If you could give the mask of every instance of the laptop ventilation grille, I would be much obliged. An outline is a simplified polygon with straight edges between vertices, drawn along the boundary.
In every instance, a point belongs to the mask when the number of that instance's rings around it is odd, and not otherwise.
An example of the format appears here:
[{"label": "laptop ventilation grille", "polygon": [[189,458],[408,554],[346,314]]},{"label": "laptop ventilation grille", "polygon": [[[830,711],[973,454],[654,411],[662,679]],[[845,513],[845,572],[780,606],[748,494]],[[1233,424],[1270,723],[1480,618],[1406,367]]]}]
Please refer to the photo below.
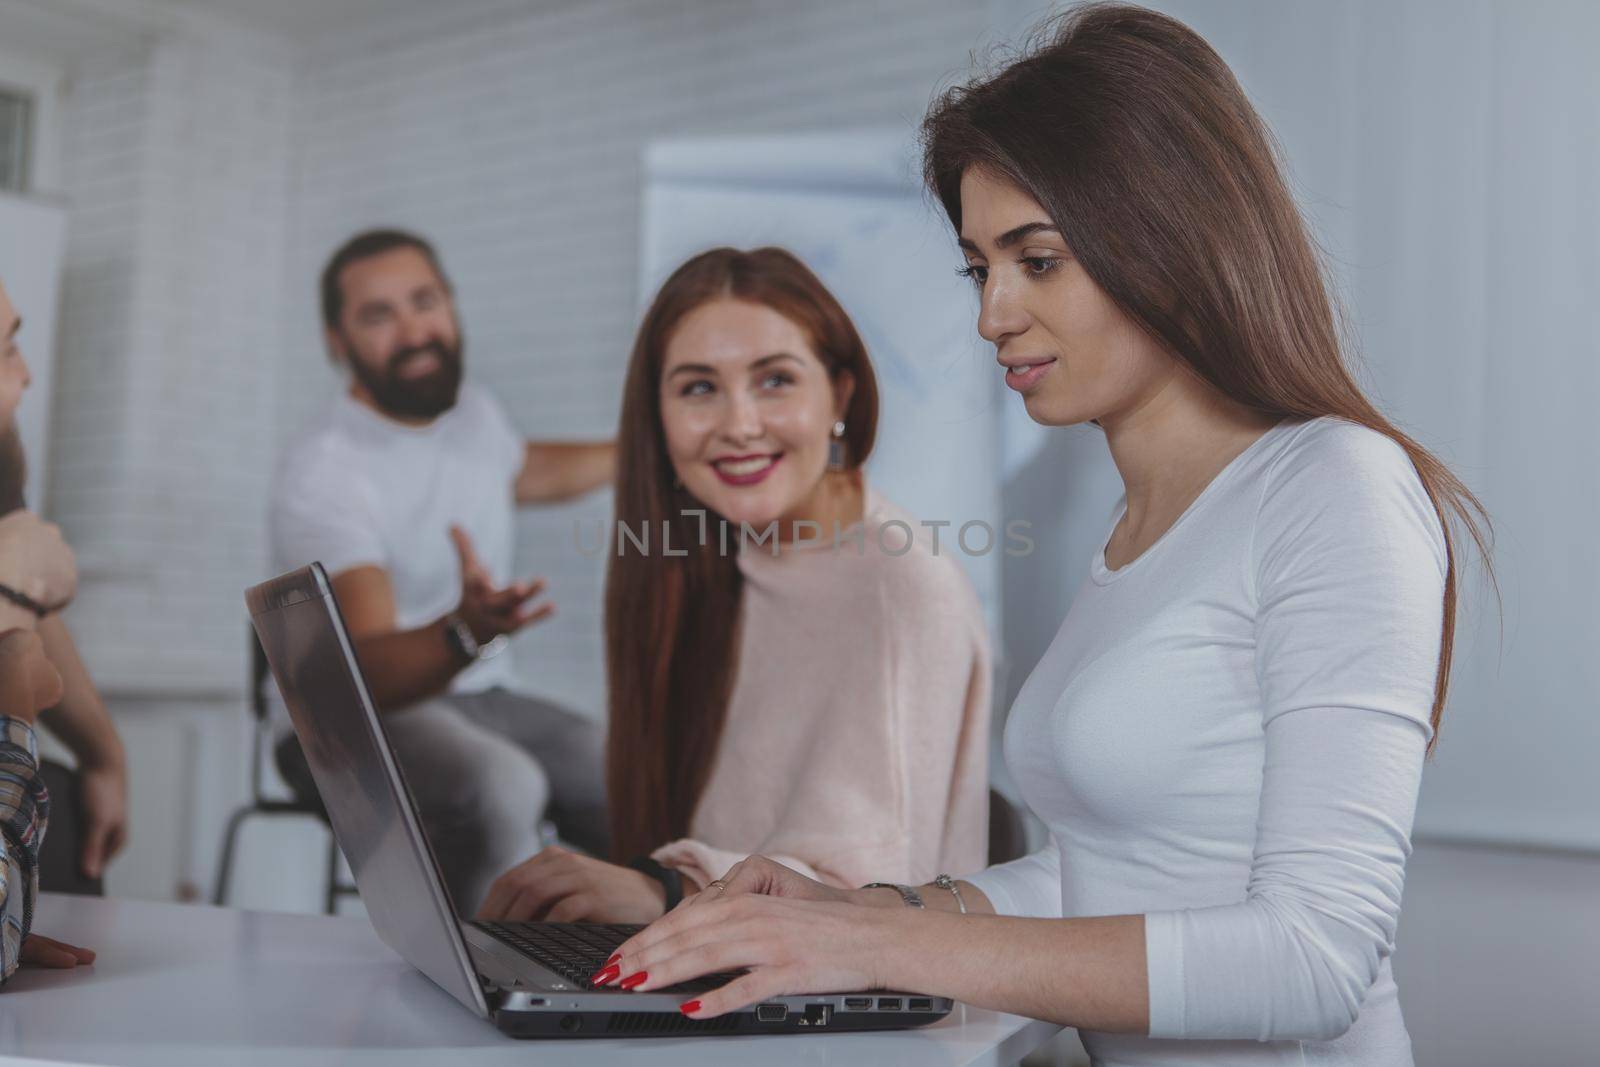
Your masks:
[{"label": "laptop ventilation grille", "polygon": [[611,1014],[605,1030],[609,1034],[658,1034],[699,1033],[706,1034],[731,1032],[736,1029],[739,1019],[738,1014],[731,1014],[708,1020],[694,1020],[681,1016],[674,1016],[661,1013],[642,1013],[625,1012]]}]

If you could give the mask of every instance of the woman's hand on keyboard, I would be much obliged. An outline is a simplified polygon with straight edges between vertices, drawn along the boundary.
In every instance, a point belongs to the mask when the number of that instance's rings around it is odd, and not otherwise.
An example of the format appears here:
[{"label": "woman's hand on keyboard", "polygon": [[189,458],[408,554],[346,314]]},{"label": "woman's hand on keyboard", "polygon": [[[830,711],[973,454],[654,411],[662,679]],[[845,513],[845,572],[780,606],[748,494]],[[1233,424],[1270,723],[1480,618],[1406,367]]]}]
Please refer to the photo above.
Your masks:
[{"label": "woman's hand on keyboard", "polygon": [[685,904],[624,943],[601,976],[602,983],[643,992],[665,989],[706,975],[742,971],[747,972],[681,1006],[684,1013],[695,1019],[707,1019],[782,995],[818,992],[847,992],[883,987],[897,970],[894,962],[909,932],[903,928],[911,909],[885,910],[846,902],[797,899],[753,893],[718,898],[713,885],[696,904]]},{"label": "woman's hand on keyboard", "polygon": [[685,908],[746,894],[767,895],[799,900],[850,902],[854,891],[836,888],[810,878],[782,864],[763,856],[754,855],[732,866],[725,875],[699,892],[686,897],[678,908]]},{"label": "woman's hand on keyboard", "polygon": [[882,912],[881,906],[906,911],[897,893],[880,891],[839,889],[816,881],[766,857],[751,856],[621,946],[605,984],[633,982],[627,987],[641,991],[664,988],[704,975],[746,969],[750,972],[684,1006],[685,1013],[697,1019],[709,1018],[778,995],[819,991],[851,991],[882,986],[887,962],[898,941],[901,916]]},{"label": "woman's hand on keyboard", "polygon": [[663,916],[665,895],[662,885],[643,873],[550,845],[528,860],[501,875],[491,887],[476,916],[480,920],[507,922],[536,921],[569,922],[646,923]]},{"label": "woman's hand on keyboard", "polygon": [[754,855],[736,864],[719,880],[697,893],[686,897],[678,907],[685,908],[748,894],[771,896],[797,900],[893,907],[903,906],[900,897],[893,891],[837,888],[813,879],[767,857]]}]

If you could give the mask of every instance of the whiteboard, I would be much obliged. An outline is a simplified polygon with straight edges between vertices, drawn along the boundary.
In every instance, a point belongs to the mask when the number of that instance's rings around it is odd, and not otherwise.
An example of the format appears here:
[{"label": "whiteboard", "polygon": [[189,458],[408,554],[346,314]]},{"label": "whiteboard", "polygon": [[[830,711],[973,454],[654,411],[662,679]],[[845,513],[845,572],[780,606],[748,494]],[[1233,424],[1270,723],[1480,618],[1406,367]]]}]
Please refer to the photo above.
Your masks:
[{"label": "whiteboard", "polygon": [[19,342],[30,368],[32,381],[19,408],[17,420],[28,463],[27,501],[37,510],[43,502],[47,454],[59,288],[65,229],[65,210],[57,205],[0,194],[0,278],[24,323]]},{"label": "whiteboard", "polygon": [[[947,225],[923,196],[915,178],[913,142],[901,131],[868,131],[809,135],[675,140],[654,143],[646,151],[641,250],[641,304],[647,304],[666,277],[687,258],[710,247],[779,245],[795,253],[816,273],[852,317],[875,363],[881,398],[878,440],[866,467],[869,484],[922,522],[949,521],[939,532],[941,554],[948,551],[963,565],[977,590],[992,632],[999,633],[1000,569],[1005,542],[1000,510],[999,376],[975,329],[976,303],[969,285],[954,273],[960,261]],[[959,527],[976,519],[996,531],[992,551],[980,555],[983,530],[973,527],[968,554],[955,545]]]}]

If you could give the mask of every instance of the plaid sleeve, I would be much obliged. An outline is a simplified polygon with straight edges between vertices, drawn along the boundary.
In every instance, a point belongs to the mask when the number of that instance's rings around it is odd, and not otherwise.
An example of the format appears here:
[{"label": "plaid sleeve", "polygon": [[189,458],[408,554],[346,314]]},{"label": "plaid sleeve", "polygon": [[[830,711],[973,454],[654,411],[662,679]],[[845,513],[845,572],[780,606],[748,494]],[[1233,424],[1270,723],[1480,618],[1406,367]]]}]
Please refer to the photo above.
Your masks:
[{"label": "plaid sleeve", "polygon": [[48,793],[38,770],[36,739],[32,727],[24,721],[0,716],[0,927],[0,983],[9,977],[18,966],[21,943],[29,931],[38,887],[37,857],[46,828],[49,804]]}]

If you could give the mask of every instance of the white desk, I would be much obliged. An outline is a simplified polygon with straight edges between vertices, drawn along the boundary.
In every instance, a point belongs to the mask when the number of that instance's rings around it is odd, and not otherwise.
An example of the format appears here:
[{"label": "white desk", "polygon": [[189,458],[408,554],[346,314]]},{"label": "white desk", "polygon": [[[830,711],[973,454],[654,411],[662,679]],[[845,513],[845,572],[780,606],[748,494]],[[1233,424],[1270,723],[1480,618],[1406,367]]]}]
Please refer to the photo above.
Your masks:
[{"label": "white desk", "polygon": [[37,931],[97,950],[96,965],[70,972],[23,969],[0,994],[0,1055],[95,1064],[161,1065],[442,1064],[584,1065],[636,1062],[653,1067],[786,1064],[1013,1065],[1059,1032],[1055,1025],[961,1006],[947,1019],[923,1029],[897,1033],[613,1040],[515,1041],[470,1013],[382,945],[365,919],[275,914],[187,905],[44,894],[36,918]]}]

